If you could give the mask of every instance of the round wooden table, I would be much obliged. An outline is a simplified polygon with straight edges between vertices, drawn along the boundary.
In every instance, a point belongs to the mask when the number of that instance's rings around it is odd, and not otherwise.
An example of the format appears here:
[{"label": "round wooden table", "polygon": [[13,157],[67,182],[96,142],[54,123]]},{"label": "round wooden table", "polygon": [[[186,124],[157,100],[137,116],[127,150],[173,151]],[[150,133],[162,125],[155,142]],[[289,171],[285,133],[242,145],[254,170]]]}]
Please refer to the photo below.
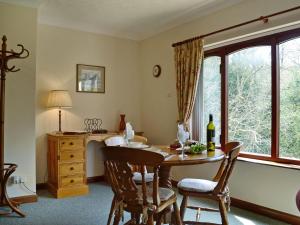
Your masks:
[{"label": "round wooden table", "polygon": [[174,166],[179,166],[192,165],[208,163],[215,162],[222,160],[224,157],[224,152],[219,149],[217,149],[213,152],[206,153],[208,151],[204,151],[200,154],[188,154],[185,156],[187,157],[182,160],[179,156],[178,152],[175,150],[171,150],[169,147],[165,146],[154,146],[162,150],[162,152],[169,154],[165,157],[165,160],[161,166],[160,165],[159,174],[159,183],[160,187],[163,187],[172,188],[172,183],[170,177],[171,167]]}]

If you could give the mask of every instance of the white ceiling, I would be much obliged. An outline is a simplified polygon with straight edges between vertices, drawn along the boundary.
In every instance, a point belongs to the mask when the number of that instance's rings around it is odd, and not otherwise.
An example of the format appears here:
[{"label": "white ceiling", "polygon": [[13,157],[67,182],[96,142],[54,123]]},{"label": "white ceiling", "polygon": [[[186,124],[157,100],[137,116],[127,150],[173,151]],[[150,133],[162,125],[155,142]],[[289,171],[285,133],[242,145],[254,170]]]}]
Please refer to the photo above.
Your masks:
[{"label": "white ceiling", "polygon": [[221,9],[240,2],[243,0],[0,0],[0,2],[6,2],[34,7],[39,7],[39,12],[38,21],[42,24],[46,24],[92,32],[106,34],[114,36],[136,40],[141,40],[152,36],[156,34]]}]

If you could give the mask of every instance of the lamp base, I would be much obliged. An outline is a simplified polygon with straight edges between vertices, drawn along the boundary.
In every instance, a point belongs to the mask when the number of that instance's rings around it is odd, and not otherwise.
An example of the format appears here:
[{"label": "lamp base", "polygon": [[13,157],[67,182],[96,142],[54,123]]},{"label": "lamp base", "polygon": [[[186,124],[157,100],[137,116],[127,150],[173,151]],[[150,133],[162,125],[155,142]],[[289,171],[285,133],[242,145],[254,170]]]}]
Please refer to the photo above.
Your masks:
[{"label": "lamp base", "polygon": [[62,134],[61,127],[61,109],[59,107],[59,132],[61,132]]}]

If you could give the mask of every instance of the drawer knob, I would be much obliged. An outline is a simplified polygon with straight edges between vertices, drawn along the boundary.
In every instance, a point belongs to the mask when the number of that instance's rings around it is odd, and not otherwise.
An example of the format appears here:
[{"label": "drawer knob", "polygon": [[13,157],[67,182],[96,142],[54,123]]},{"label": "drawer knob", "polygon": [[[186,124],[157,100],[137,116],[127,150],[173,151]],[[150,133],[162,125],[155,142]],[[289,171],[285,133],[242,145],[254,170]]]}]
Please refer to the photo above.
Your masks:
[{"label": "drawer knob", "polygon": [[65,144],[65,142],[62,142],[62,144]]},{"label": "drawer knob", "polygon": [[74,167],[70,167],[71,172],[73,169],[74,171]]},{"label": "drawer knob", "polygon": [[74,158],[74,155],[72,154],[71,153],[70,158]]},{"label": "drawer knob", "polygon": [[72,142],[70,142],[70,145],[74,145],[74,143]]},{"label": "drawer knob", "polygon": [[74,183],[74,182],[73,178],[71,181],[70,179],[70,183]]}]

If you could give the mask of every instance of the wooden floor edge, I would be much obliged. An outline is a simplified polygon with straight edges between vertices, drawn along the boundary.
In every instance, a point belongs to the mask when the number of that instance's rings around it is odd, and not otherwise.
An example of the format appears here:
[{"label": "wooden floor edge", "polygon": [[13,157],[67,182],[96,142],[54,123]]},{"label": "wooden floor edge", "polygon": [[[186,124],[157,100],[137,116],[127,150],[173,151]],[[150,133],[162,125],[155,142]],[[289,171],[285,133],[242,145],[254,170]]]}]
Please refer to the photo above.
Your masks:
[{"label": "wooden floor edge", "polygon": [[[232,197],[231,198],[231,205],[236,207],[239,208],[247,210],[265,216],[270,217],[268,218],[279,220],[293,225],[297,225],[300,224],[300,217],[284,212],[276,210],[259,205],[249,202],[245,201]],[[171,180],[173,186],[176,187],[178,183],[179,182],[175,180]]]},{"label": "wooden floor edge", "polygon": [[20,203],[20,204],[29,203],[37,202],[38,201],[38,197],[35,193],[35,195],[29,195],[23,196],[13,197],[9,199],[12,200],[12,201]]}]

